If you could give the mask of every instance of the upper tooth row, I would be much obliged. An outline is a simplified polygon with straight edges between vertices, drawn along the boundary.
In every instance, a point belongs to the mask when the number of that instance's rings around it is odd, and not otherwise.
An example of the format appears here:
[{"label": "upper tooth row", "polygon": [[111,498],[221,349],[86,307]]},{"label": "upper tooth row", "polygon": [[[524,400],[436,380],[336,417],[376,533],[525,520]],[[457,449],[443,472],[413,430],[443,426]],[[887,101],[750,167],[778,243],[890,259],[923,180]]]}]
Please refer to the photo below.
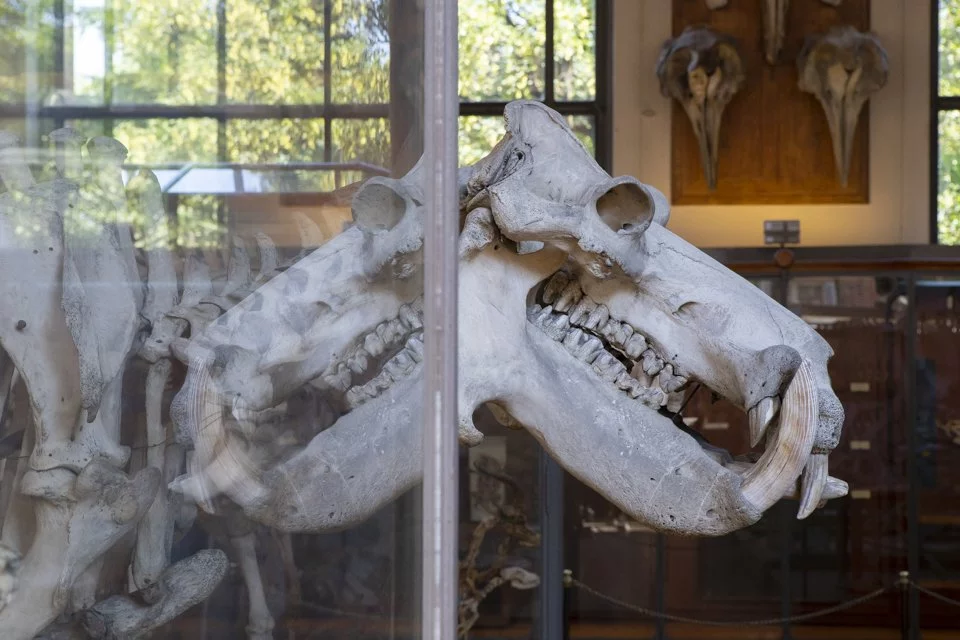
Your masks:
[{"label": "upper tooth row", "polygon": [[[644,356],[648,353],[660,363],[658,369],[642,380],[637,378],[636,371],[628,372],[624,364],[616,357],[604,349],[602,341],[597,337],[589,334],[577,327],[570,328],[566,316],[554,313],[552,307],[542,307],[535,305],[531,311],[531,320],[546,333],[562,344],[576,358],[590,365],[599,376],[652,408],[657,408],[666,404],[669,395],[676,392],[686,383],[686,379],[674,375],[670,365],[664,366],[662,360],[649,348],[644,350]],[[645,375],[641,368],[640,375]]]},{"label": "upper tooth row", "polygon": [[408,375],[423,359],[423,341],[422,334],[416,334],[407,341],[405,348],[389,360],[379,374],[363,385],[350,388],[346,393],[345,399],[347,405],[350,410],[377,396],[397,381]]},{"label": "upper tooth row", "polygon": [[332,387],[344,392],[350,388],[353,375],[359,375],[366,371],[372,358],[379,357],[388,349],[399,345],[402,339],[412,331],[420,330],[423,326],[422,320],[423,308],[422,298],[411,303],[402,305],[396,318],[382,323],[360,340],[360,344],[341,361],[332,363],[323,374],[323,380]]}]

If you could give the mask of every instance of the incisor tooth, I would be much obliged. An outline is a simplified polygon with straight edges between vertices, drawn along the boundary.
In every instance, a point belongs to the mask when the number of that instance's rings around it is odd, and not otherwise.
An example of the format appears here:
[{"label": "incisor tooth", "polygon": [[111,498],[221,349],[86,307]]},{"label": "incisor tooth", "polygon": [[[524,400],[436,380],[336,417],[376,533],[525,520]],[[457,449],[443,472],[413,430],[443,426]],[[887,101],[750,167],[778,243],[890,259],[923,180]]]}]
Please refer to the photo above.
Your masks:
[{"label": "incisor tooth", "polygon": [[543,294],[543,300],[548,304],[552,304],[558,298],[561,293],[569,283],[569,276],[564,272],[558,272],[550,278],[545,287]]},{"label": "incisor tooth", "polygon": [[773,421],[779,411],[781,402],[779,396],[771,396],[763,399],[748,411],[748,417],[751,443],[751,447],[755,446],[759,443],[769,426]]},{"label": "incisor tooth", "polygon": [[555,304],[555,309],[560,312],[564,312],[572,305],[578,302],[583,295],[583,293],[578,282],[572,280],[563,291],[560,297]]}]

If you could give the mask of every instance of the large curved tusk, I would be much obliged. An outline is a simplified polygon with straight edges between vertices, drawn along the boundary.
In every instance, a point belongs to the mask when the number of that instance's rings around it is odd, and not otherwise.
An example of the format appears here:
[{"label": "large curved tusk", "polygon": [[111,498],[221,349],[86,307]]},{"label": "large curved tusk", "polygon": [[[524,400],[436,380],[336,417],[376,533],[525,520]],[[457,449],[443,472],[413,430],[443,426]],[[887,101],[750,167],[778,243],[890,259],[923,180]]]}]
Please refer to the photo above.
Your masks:
[{"label": "large curved tusk", "polygon": [[805,519],[817,509],[821,502],[828,478],[828,454],[815,454],[810,456],[801,484],[801,502],[798,514],[798,519]]},{"label": "large curved tusk", "polygon": [[810,456],[818,424],[818,400],[816,387],[809,362],[804,360],[784,394],[779,426],[768,435],[768,443],[765,452],[758,462],[744,474],[742,492],[745,499],[760,511],[764,511],[782,498],[796,481]]},{"label": "large curved tusk", "polygon": [[189,386],[186,404],[188,423],[194,426],[192,435],[196,459],[206,479],[219,491],[225,494],[242,507],[265,500],[270,492],[259,480],[260,470],[241,447],[226,432],[223,419],[224,406],[208,371],[208,365],[195,360],[192,366],[196,368],[196,383]]}]

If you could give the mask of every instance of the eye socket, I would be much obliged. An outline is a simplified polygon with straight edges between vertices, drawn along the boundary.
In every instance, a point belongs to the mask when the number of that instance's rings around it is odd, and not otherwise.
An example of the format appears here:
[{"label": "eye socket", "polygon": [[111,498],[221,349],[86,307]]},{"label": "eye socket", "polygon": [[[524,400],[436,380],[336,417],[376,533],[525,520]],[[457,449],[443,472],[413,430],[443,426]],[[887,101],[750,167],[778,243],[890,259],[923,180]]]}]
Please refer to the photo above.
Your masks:
[{"label": "eye socket", "polygon": [[596,209],[599,216],[610,229],[616,232],[632,233],[645,230],[650,221],[649,213],[652,208],[649,196],[639,185],[631,182],[623,182],[612,187],[596,200]]},{"label": "eye socket", "polygon": [[407,204],[405,199],[395,187],[385,180],[377,180],[371,179],[358,190],[353,199],[352,212],[354,221],[359,227],[368,231],[385,231],[394,228],[404,216]]}]

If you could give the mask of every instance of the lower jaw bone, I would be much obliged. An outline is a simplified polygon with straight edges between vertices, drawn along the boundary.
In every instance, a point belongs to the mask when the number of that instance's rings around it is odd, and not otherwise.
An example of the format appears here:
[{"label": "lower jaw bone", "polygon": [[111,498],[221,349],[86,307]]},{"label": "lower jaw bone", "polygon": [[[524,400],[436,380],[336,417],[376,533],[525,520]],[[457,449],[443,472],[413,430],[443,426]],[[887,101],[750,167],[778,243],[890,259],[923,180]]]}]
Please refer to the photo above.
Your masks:
[{"label": "lower jaw bone", "polygon": [[523,392],[511,394],[506,402],[512,415],[529,429],[553,457],[572,474],[599,492],[631,516],[664,531],[701,535],[721,535],[756,522],[763,513],[741,495],[741,475],[722,466],[706,455],[692,438],[675,427],[669,419],[646,407],[596,377],[587,365],[572,360],[564,348],[532,326],[526,332],[536,356],[529,361],[539,363],[538,371],[527,371]]}]

